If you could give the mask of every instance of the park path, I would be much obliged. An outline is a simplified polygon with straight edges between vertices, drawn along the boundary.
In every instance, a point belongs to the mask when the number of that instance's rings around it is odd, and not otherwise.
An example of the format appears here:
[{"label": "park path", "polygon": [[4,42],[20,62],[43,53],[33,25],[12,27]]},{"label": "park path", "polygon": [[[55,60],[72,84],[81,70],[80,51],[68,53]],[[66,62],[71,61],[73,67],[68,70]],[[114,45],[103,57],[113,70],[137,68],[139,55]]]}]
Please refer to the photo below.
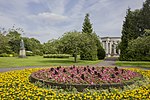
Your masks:
[{"label": "park path", "polygon": [[[107,58],[103,61],[99,63],[94,65],[89,65],[92,66],[101,66],[108,67],[115,66],[119,67],[119,66],[115,65],[115,61],[118,59],[115,57],[110,57],[112,58]],[[43,68],[45,67],[37,66],[32,66],[28,67],[22,67],[8,68],[0,68],[0,72],[5,72],[15,70],[19,70],[31,68]],[[123,66],[123,67],[120,68],[139,68],[137,67]],[[146,70],[150,70],[150,69],[142,68],[140,68]]]},{"label": "park path", "polygon": [[107,67],[111,66],[115,66],[115,61],[118,59],[115,57],[110,57],[112,58],[107,58],[103,61],[95,65],[96,66],[103,66]]}]

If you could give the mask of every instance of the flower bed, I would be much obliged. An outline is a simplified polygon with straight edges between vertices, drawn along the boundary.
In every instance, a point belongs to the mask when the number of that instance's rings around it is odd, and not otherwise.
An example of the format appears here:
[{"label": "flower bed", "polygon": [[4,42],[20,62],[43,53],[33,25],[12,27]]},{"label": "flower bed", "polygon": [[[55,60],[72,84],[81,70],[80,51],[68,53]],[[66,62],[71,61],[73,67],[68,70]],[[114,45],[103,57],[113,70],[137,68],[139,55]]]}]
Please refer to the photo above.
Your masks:
[{"label": "flower bed", "polygon": [[58,89],[54,89],[48,88],[50,89],[44,88],[40,88],[33,84],[29,82],[29,78],[28,78],[31,74],[32,73],[37,71],[41,69],[37,68],[35,69],[29,69],[12,71],[8,72],[0,73],[0,100],[11,100],[15,99],[24,100],[30,99],[31,100],[45,100],[43,99],[53,100],[57,99],[64,100],[71,100],[75,99],[80,100],[88,100],[86,99],[95,100],[103,100],[114,99],[119,100],[126,99],[130,99],[137,100],[135,99],[145,100],[150,98],[149,96],[150,92],[150,72],[149,70],[143,71],[145,70],[133,69],[129,69],[127,70],[132,70],[135,72],[137,72],[143,75],[144,79],[145,78],[147,79],[145,81],[141,80],[139,84],[139,81],[130,86],[127,86],[122,90],[112,88],[110,92],[109,92],[106,90],[100,90],[98,91],[94,89],[95,90],[90,90],[86,92],[78,92],[70,91],[72,92],[62,91]]},{"label": "flower bed", "polygon": [[90,66],[84,67],[74,67],[76,66],[68,67],[60,67],[62,66],[55,68],[43,69],[36,72],[32,73],[30,77],[32,83],[33,82],[39,81],[48,85],[55,86],[60,86],[63,88],[71,87],[72,86],[77,88],[77,90],[81,91],[85,88],[89,87],[90,88],[101,88],[118,87],[122,87],[125,85],[129,85],[134,83],[134,82],[142,77],[142,75],[136,72],[134,72],[129,70],[121,69],[116,68],[118,67],[113,68],[109,67],[88,67]]}]

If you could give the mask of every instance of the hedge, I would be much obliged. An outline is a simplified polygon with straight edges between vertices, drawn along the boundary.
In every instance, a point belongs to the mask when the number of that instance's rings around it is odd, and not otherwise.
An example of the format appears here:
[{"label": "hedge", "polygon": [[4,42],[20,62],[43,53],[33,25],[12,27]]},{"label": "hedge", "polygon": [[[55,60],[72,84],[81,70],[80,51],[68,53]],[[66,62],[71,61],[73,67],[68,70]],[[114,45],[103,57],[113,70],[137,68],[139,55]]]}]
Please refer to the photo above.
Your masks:
[{"label": "hedge", "polygon": [[64,54],[47,54],[43,55],[43,58],[68,58],[72,55]]}]

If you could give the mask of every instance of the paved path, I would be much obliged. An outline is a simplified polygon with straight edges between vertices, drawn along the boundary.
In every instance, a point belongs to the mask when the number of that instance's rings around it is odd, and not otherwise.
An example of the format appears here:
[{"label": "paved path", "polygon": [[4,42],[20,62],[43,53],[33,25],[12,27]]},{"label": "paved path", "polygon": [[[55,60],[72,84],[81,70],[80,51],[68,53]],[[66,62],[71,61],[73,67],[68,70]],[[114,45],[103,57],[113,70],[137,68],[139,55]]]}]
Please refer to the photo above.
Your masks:
[{"label": "paved path", "polygon": [[105,60],[95,65],[98,66],[103,66],[107,67],[111,66],[115,66],[115,61],[118,59],[116,58],[106,58]]},{"label": "paved path", "polygon": [[[117,60],[117,58],[106,58],[105,60],[95,65],[91,65],[91,66],[105,66],[105,67],[116,66],[115,64],[115,62]],[[42,68],[41,66],[31,66],[32,67],[0,68],[0,72],[12,71],[11,70],[21,70],[21,69],[27,69],[27,68]],[[120,68],[138,68],[138,67],[124,66]],[[140,68],[145,70],[150,70],[150,68]],[[119,66],[117,66],[118,68]],[[44,67],[43,68],[44,68]]]}]

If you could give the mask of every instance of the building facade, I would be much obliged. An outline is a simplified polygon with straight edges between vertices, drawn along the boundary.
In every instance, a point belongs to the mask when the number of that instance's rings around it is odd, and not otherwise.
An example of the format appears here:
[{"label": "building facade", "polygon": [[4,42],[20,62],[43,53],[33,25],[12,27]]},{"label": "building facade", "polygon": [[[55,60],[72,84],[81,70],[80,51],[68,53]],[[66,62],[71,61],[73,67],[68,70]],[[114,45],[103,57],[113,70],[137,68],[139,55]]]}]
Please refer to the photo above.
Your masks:
[{"label": "building facade", "polygon": [[121,37],[103,37],[99,40],[101,40],[102,45],[105,50],[107,58],[108,57],[115,56],[119,56],[120,55],[120,51],[117,47],[118,45],[121,41]]}]

